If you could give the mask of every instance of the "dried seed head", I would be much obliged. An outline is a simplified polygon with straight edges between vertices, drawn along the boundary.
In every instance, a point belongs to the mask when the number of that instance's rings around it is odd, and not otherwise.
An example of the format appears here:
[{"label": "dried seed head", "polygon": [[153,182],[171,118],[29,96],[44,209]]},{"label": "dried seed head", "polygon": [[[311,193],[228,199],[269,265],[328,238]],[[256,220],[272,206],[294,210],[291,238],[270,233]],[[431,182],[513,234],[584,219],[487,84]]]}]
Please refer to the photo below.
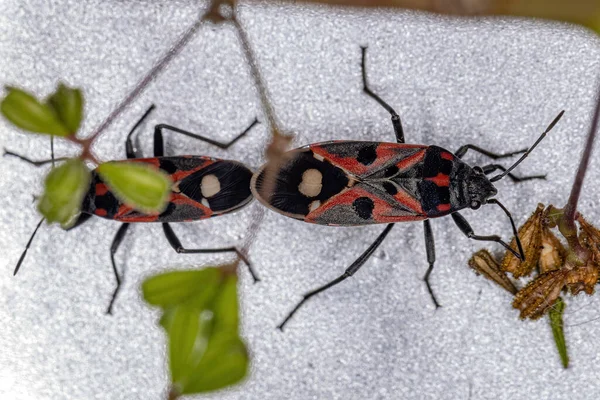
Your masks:
[{"label": "dried seed head", "polygon": [[509,292],[514,295],[517,293],[517,289],[507,276],[504,271],[501,270],[500,265],[487,250],[481,249],[472,256],[468,263],[468,264],[478,275],[480,274],[488,279],[493,281]]},{"label": "dried seed head", "polygon": [[543,274],[539,276],[518,292],[513,302],[513,307],[520,310],[520,319],[528,318],[535,319],[539,318],[555,303],[559,296],[561,291],[566,283],[566,278],[569,273],[567,269],[560,269]]},{"label": "dried seed head", "polygon": [[596,260],[600,260],[600,231],[591,224],[585,220],[581,214],[577,215],[577,220],[580,225],[580,237],[584,245],[593,253]]},{"label": "dried seed head", "polygon": [[598,280],[599,272],[597,267],[591,259],[585,266],[580,267],[576,267],[570,270],[566,279],[567,286],[572,295],[576,295],[583,291],[588,295],[592,295],[596,284]]},{"label": "dried seed head", "polygon": [[538,265],[541,274],[561,268],[564,264],[566,254],[566,250],[560,241],[550,230],[546,225],[542,225],[541,244],[541,251]]},{"label": "dried seed head", "polygon": [[[519,230],[518,234],[524,249],[525,257],[524,261],[519,260],[515,255],[507,251],[502,261],[501,269],[504,271],[512,273],[515,278],[519,278],[523,276],[528,276],[536,266],[540,257],[541,247],[541,239],[544,205],[539,203],[536,210]],[[514,237],[510,245],[512,248],[516,248],[516,242]]]}]

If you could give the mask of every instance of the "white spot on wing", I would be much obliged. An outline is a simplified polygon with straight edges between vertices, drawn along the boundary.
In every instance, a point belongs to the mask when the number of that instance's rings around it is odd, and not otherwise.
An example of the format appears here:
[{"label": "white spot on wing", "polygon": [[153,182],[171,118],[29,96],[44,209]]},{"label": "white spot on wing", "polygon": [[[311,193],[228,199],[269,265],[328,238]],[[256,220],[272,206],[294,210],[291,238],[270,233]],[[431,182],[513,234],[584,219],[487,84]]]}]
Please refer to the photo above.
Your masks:
[{"label": "white spot on wing", "polygon": [[316,201],[311,202],[309,208],[311,212],[315,210],[319,207],[320,207],[321,203],[319,200],[314,200]]},{"label": "white spot on wing", "polygon": [[302,180],[298,187],[298,191],[307,197],[316,197],[321,192],[322,186],[322,173],[316,169],[310,169],[305,170],[302,176]]},{"label": "white spot on wing", "polygon": [[323,161],[324,159],[324,157],[316,153],[313,153],[314,158],[320,161]]},{"label": "white spot on wing", "polygon": [[210,209],[210,205],[207,199],[205,198],[204,197],[201,201],[201,204]]},{"label": "white spot on wing", "polygon": [[200,186],[202,197],[209,198],[213,196],[218,193],[221,189],[220,183],[218,179],[215,175],[209,174],[211,175],[205,175],[202,179]]}]

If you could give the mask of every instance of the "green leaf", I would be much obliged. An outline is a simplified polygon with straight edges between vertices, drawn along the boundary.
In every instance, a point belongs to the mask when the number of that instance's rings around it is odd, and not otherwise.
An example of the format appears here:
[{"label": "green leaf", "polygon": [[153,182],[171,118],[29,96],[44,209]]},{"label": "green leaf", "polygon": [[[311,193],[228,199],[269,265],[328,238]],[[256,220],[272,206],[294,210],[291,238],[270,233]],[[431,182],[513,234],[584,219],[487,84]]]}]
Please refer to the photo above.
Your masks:
[{"label": "green leaf", "polygon": [[78,131],[82,118],[84,101],[81,90],[76,88],[70,88],[60,82],[57,89],[47,100],[47,104],[53,108],[57,116],[64,126],[73,134]]},{"label": "green leaf", "polygon": [[237,276],[231,272],[231,265],[217,268],[208,268],[198,271],[180,271],[164,273],[145,280],[141,288],[145,299],[150,304],[162,307],[164,311],[159,323],[165,330],[168,336],[168,342],[173,393],[187,394],[207,392],[223,388],[238,382],[246,376],[249,366],[249,357],[245,344],[239,336],[239,314],[237,294]]},{"label": "green leaf", "polygon": [[209,339],[210,327],[211,322],[210,318],[206,318],[202,313],[184,306],[177,306],[168,310],[165,314],[171,314],[164,319],[169,341],[170,368],[172,380],[176,384],[180,385],[187,380],[191,372],[198,363],[204,352]]},{"label": "green leaf", "polygon": [[0,112],[11,122],[16,126],[30,132],[49,134],[57,136],[67,136],[71,133],[67,127],[61,123],[51,107],[41,103],[32,95],[19,89],[8,87],[8,93],[0,104]]},{"label": "green leaf", "polygon": [[566,305],[560,297],[550,309],[548,315],[556,347],[560,356],[563,367],[566,369],[569,364],[569,359],[563,327],[563,315]]},{"label": "green leaf", "polygon": [[178,305],[184,304],[199,311],[206,309],[209,302],[213,300],[219,288],[219,282],[221,279],[221,271],[217,268],[207,268],[200,270],[176,271],[161,274],[153,276],[145,280],[142,285],[142,290],[145,301],[152,305],[161,307],[165,309]]},{"label": "green leaf", "polygon": [[192,372],[186,382],[180,387],[183,394],[201,393],[220,389],[237,383],[245,377],[248,371],[249,365],[249,356],[245,345],[237,334],[223,334],[213,336],[210,341],[200,362]]},{"label": "green leaf", "polygon": [[232,274],[226,276],[215,299],[213,307],[213,312],[215,316],[215,331],[219,333],[224,331],[237,333],[239,328],[239,316],[237,290],[237,276]]},{"label": "green leaf", "polygon": [[149,164],[138,162],[122,162],[114,161],[101,164],[97,169],[102,178],[108,185],[119,199],[125,203],[145,213],[160,213],[165,209],[170,192],[170,188],[172,183],[168,175]]},{"label": "green leaf", "polygon": [[45,217],[49,223],[54,222],[59,222],[65,229],[74,223],[80,212],[80,209],[83,199],[89,188],[90,176],[90,172],[82,160],[78,159],[70,159],[63,164],[51,170],[47,176],[45,182],[45,190],[38,204],[38,210]]}]

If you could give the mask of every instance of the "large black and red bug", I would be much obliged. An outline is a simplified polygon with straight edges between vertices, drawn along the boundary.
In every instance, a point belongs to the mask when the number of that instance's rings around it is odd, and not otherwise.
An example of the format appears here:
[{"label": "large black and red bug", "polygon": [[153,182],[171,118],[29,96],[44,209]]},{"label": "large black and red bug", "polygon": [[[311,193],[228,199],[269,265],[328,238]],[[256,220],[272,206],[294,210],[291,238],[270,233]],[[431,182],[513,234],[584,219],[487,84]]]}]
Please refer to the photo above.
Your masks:
[{"label": "large black and red bug", "polygon": [[[365,66],[366,48],[362,47],[362,76],[364,92],[374,99],[390,113],[397,143],[353,141],[333,141],[308,145],[288,152],[277,163],[267,163],[253,175],[251,186],[253,194],[261,203],[281,214],[307,222],[335,226],[349,226],[384,223],[389,224],[370,246],[339,277],[320,287],[307,293],[279,326],[280,330],[306,301],[317,294],[341,282],[356,273],[381,243],[396,222],[423,221],[427,258],[429,266],[423,278],[436,308],[440,306],[428,281],[435,263],[434,239],[429,219],[450,215],[461,231],[471,239],[497,242],[520,258],[524,259],[523,250],[512,217],[506,208],[494,197],[498,193],[493,183],[507,176],[516,181],[544,178],[544,176],[517,177],[510,173],[532,151],[564,114],[559,114],[530,148],[505,154],[496,154],[470,144],[461,147],[454,153],[437,146],[406,144],[399,115],[368,87]],[[496,235],[486,236],[476,235],[470,225],[458,211],[465,208],[477,209],[484,204],[495,204],[502,208],[510,220],[518,248],[518,253]],[[460,159],[470,149],[496,159],[524,153],[520,159],[508,168],[495,164],[472,168]],[[504,171],[490,179],[486,175],[498,170]]]},{"label": "large black and red bug", "polygon": [[[113,305],[122,283],[123,276],[119,274],[114,257],[131,223],[152,222],[162,223],[164,233],[169,243],[178,254],[235,252],[248,267],[254,281],[258,279],[249,261],[236,247],[229,247],[205,249],[190,249],[183,246],[169,223],[196,221],[221,215],[235,211],[249,203],[253,197],[250,190],[251,170],[238,161],[226,160],[203,156],[164,156],[163,130],[167,130],[211,144],[226,150],[245,135],[258,123],[257,118],[241,133],[229,142],[224,143],[172,126],[164,124],[156,125],[154,129],[154,158],[139,158],[133,144],[132,137],[135,131],[155,107],[152,105],[132,128],[126,139],[126,155],[128,160],[152,165],[167,173],[173,182],[166,209],[161,214],[147,214],[136,210],[121,202],[102,180],[98,174],[93,171],[90,187],[82,203],[81,214],[71,230],[86,221],[93,215],[123,223],[115,235],[110,248],[111,263],[117,284],[106,312],[111,313]],[[18,272],[33,239],[43,220],[35,228],[17,264],[14,273]],[[5,155],[14,156],[39,167],[55,160],[34,161],[10,151],[5,151]]]}]

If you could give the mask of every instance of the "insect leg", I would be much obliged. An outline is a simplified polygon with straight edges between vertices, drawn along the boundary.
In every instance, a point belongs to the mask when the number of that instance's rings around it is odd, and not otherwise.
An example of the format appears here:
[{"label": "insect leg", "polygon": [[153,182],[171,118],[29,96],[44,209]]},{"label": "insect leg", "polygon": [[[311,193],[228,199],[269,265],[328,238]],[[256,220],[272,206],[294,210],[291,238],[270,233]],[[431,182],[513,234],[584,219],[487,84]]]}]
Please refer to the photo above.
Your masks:
[{"label": "insect leg", "polygon": [[226,143],[217,141],[179,128],[170,125],[160,124],[155,126],[154,139],[154,156],[164,156],[164,145],[162,131],[163,129],[172,131],[192,138],[197,139],[216,146],[222,149],[227,149],[250,131],[253,127],[259,123],[258,119],[256,117],[253,122],[242,132],[230,141]]},{"label": "insect leg", "polygon": [[155,108],[155,106],[153,103],[146,111],[142,116],[134,125],[128,134],[126,140],[126,155],[128,159],[140,158],[141,155],[137,154],[134,148],[132,140],[132,135],[136,130],[149,115]]},{"label": "insect leg", "polygon": [[520,154],[527,152],[527,148],[507,153],[502,154],[494,153],[471,144],[467,144],[462,146],[454,153],[458,158],[462,158],[466,153],[469,149],[475,151],[479,153],[487,156],[493,159],[497,159],[510,157],[515,155]]},{"label": "insect leg", "polygon": [[38,230],[43,222],[44,222],[45,218],[42,218],[38,223],[26,245],[26,246],[19,259],[14,270],[13,275],[16,275],[19,270],[24,259],[33,240]]},{"label": "insect leg", "polygon": [[424,277],[424,280],[431,298],[436,308],[441,307],[437,300],[432,289],[429,281],[430,275],[433,269],[436,260],[434,238],[430,222],[429,220],[424,220],[424,231],[427,259],[429,266]]},{"label": "insect leg", "polygon": [[124,270],[122,276],[119,275],[116,265],[115,261],[114,256],[118,249],[129,227],[129,223],[123,223],[117,232],[115,236],[111,245],[110,252],[112,266],[116,281],[117,285],[114,291],[112,296],[108,307],[106,311],[107,314],[112,314],[112,308],[122,284],[122,279],[124,276]]},{"label": "insect leg", "polygon": [[282,332],[284,327],[294,314],[299,310],[302,305],[312,297],[340,283],[357,272],[382,242],[395,224],[388,224],[384,230],[359,258],[352,263],[341,276],[318,288],[303,295],[303,298],[286,317],[278,327]]},{"label": "insect leg", "polygon": [[175,233],[168,223],[162,223],[163,227],[164,233],[169,243],[177,253],[188,254],[208,253],[212,253],[233,252],[246,264],[252,277],[255,283],[260,280],[256,274],[251,264],[247,258],[243,255],[241,251],[235,247],[231,247],[207,249],[188,249],[183,247],[180,241]]},{"label": "insect leg", "polygon": [[520,254],[509,246],[508,244],[501,240],[499,236],[495,235],[483,236],[474,234],[473,229],[463,216],[457,212],[451,213],[451,215],[455,223],[462,232],[469,238],[474,240],[485,241],[493,241],[498,243],[504,247],[509,251],[514,254],[517,258],[521,260],[522,258]]},{"label": "insect leg", "polygon": [[52,159],[40,160],[36,161],[23,156],[11,151],[4,149],[4,156],[10,156],[15,157],[32,165],[38,167],[57,161],[63,161],[69,159],[69,157],[61,157]]},{"label": "insect leg", "polygon": [[396,111],[382,99],[369,88],[367,79],[366,70],[366,51],[367,47],[361,46],[362,56],[361,67],[362,73],[363,91],[375,100],[391,114],[391,120],[395,131],[396,139],[398,143],[405,143],[404,135],[402,126],[400,118]]},{"label": "insect leg", "polygon": [[[535,179],[546,179],[546,175],[536,175],[520,177],[510,173],[506,175],[515,182],[520,182]],[[506,171],[506,167],[498,164],[490,164],[482,167],[483,172],[487,175],[497,170]]]}]

